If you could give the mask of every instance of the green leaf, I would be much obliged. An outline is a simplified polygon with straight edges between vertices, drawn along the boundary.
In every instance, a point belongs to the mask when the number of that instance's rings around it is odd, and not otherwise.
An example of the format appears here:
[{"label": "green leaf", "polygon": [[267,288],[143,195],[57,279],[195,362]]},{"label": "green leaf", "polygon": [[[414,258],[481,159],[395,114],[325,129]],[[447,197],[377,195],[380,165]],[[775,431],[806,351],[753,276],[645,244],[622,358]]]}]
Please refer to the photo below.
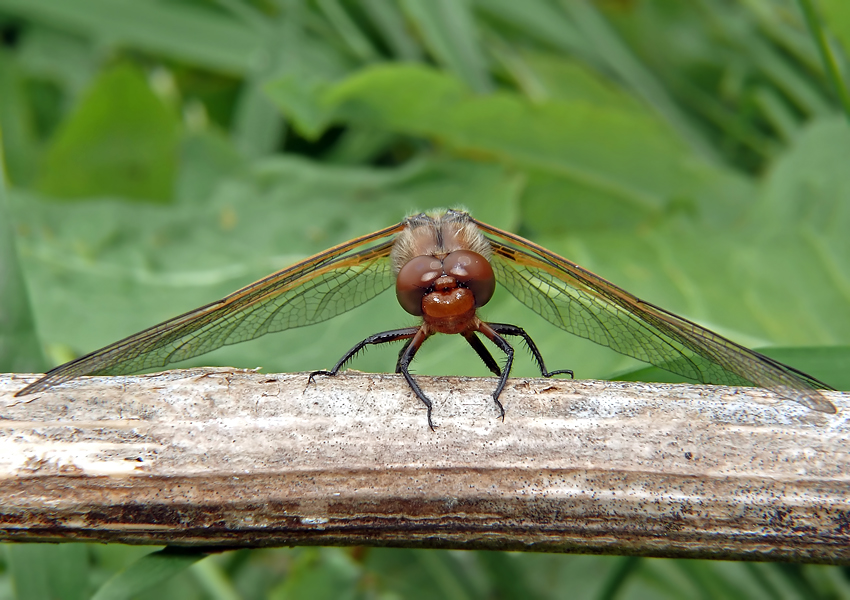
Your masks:
[{"label": "green leaf", "polygon": [[184,137],[179,156],[180,167],[175,184],[175,203],[189,203],[205,204],[221,180],[227,177],[236,176],[246,171],[247,164],[223,133],[212,128],[198,133],[190,133]]},{"label": "green leaf", "polygon": [[323,104],[323,94],[331,84],[349,73],[355,66],[353,62],[332,51],[334,46],[322,44],[304,30],[302,6],[298,3],[292,3],[287,10],[279,44],[273,48],[275,39],[270,40],[269,51],[278,54],[279,67],[263,85],[263,91],[272,102],[289,120],[299,134],[310,140],[318,139],[329,124],[332,111]]},{"label": "green leaf", "polygon": [[43,79],[56,84],[72,98],[78,97],[88,86],[101,66],[102,57],[95,44],[88,40],[61,30],[33,24],[26,31],[16,52],[16,58],[22,72],[33,78]]},{"label": "green leaf", "polygon": [[189,570],[198,584],[211,600],[239,600],[243,597],[236,589],[232,581],[232,573],[228,572],[220,563],[227,559],[227,555],[219,554],[195,563]]},{"label": "green leaf", "polygon": [[142,557],[115,575],[99,588],[91,600],[129,600],[148,589],[169,579],[207,556],[207,553],[168,547]]},{"label": "green leaf", "polygon": [[90,196],[119,196],[140,200],[164,202],[172,198],[180,125],[172,113],[152,91],[141,73],[129,64],[106,70],[94,83],[72,115],[66,120],[47,151],[39,186],[45,193],[64,198],[82,198]]},{"label": "green leaf", "polygon": [[[376,67],[364,70],[331,89],[326,96],[328,102],[337,107],[337,118],[392,131],[429,137],[461,153],[485,157],[553,174],[616,198],[622,203],[643,211],[656,212],[681,199],[693,196],[695,188],[725,186],[737,177],[702,163],[664,126],[652,116],[581,101],[553,101],[533,103],[514,93],[498,92],[485,96],[472,95],[456,78],[424,67],[405,65]],[[726,194],[712,193],[698,197],[694,200],[725,220],[735,201]]]},{"label": "green leaf", "polygon": [[815,4],[819,6],[824,19],[825,25],[835,36],[841,43],[846,53],[850,53],[850,6],[845,0],[821,0]]},{"label": "green leaf", "polygon": [[498,592],[499,597],[514,598],[524,598],[528,600],[537,600],[546,597],[538,592],[531,586],[523,566],[514,554],[502,552],[482,551],[477,553],[477,561],[485,571],[491,584]]},{"label": "green leaf", "polygon": [[264,39],[250,28],[237,20],[225,18],[214,11],[200,8],[197,4],[150,2],[127,2],[112,0],[65,0],[58,2],[51,0],[0,0],[0,7],[5,13],[21,16],[46,25],[57,27],[101,41],[129,48],[134,48],[217,70],[238,74],[252,71]]},{"label": "green leaf", "polygon": [[[303,2],[286,3],[285,10],[267,24],[263,21],[264,42],[263,52],[268,58],[246,79],[234,108],[231,130],[238,149],[248,158],[259,158],[271,154],[282,144],[285,127],[279,108],[290,118],[305,137],[318,136],[322,127],[313,134],[311,127],[315,125],[309,118],[311,91],[309,83],[330,80],[348,70],[349,66],[341,51],[306,34],[304,30]],[[266,89],[269,81],[275,76],[280,76],[285,80],[291,77],[294,85],[284,88],[281,101],[275,102]]]},{"label": "green leaf", "polygon": [[396,135],[371,128],[366,128],[352,125],[346,128],[332,148],[321,157],[325,162],[331,164],[348,164],[352,165],[367,164],[371,162],[389,148],[398,139]]},{"label": "green leaf", "polygon": [[28,293],[20,267],[15,238],[14,223],[7,205],[7,194],[3,166],[2,135],[0,135],[0,372],[43,372],[45,365],[31,310]]},{"label": "green leaf", "polygon": [[775,163],[763,183],[759,201],[750,216],[753,243],[762,249],[758,259],[744,255],[737,259],[743,268],[740,275],[750,288],[746,302],[758,308],[759,313],[775,318],[771,338],[783,344],[816,345],[844,345],[850,340],[850,315],[846,309],[850,300],[850,241],[846,234],[850,221],[850,174],[847,169],[845,157],[850,155],[850,128],[840,116],[812,122],[800,135],[788,152]]},{"label": "green leaf", "polygon": [[[838,63],[835,50],[827,39],[821,20],[814,7],[812,0],[799,0],[799,4],[805,17],[808,28],[821,56],[823,67],[832,85],[834,94],[838,97],[848,119],[850,119],[850,92],[842,78],[841,67]],[[844,13],[839,15],[835,20],[837,22],[839,31],[846,41],[847,30],[850,25],[850,15],[845,6]],[[838,12],[833,8],[833,15]]]},{"label": "green leaf", "polygon": [[595,50],[595,54],[624,81],[664,119],[699,155],[713,162],[717,162],[719,158],[715,149],[708,142],[703,132],[672,98],[665,87],[652,71],[642,64],[641,60],[621,38],[594,4],[585,0],[573,0],[562,4],[565,10],[577,25],[587,41]]},{"label": "green leaf", "polygon": [[323,133],[333,118],[333,109],[324,105],[322,97],[331,84],[325,79],[314,74],[293,72],[275,78],[264,86],[265,92],[282,112],[290,118],[297,131],[307,139],[315,140]]},{"label": "green leaf", "polygon": [[338,36],[345,44],[350,52],[360,61],[369,62],[377,60],[379,56],[368,37],[361,30],[338,0],[317,0],[317,6],[321,9],[328,21],[336,31]]},{"label": "green leaf", "polygon": [[313,600],[336,600],[356,597],[356,583],[361,575],[361,570],[345,550],[334,548],[306,548],[301,551],[286,580],[268,595],[273,600],[279,600],[309,598]]},{"label": "green leaf", "polygon": [[639,113],[648,114],[646,106],[630,95],[618,85],[582,63],[565,56],[537,51],[523,51],[520,55],[533,73],[543,90],[547,98],[570,102],[582,101],[621,110],[629,110]]},{"label": "green leaf", "polygon": [[420,33],[424,41],[437,61],[449,69],[476,92],[483,93],[491,91],[493,87],[482,48],[479,44],[479,36],[472,14],[469,0],[402,0],[401,4],[408,16]]},{"label": "green leaf", "polygon": [[448,599],[465,600],[477,597],[512,597],[506,594],[487,594],[483,589],[475,594],[473,561],[462,561],[458,554],[441,550],[426,550],[374,548],[369,551],[365,562],[369,571],[379,576],[382,587],[397,597],[414,600],[438,597]]},{"label": "green leaf", "polygon": [[521,3],[511,0],[476,0],[475,5],[476,9],[511,27],[519,30],[530,39],[543,42],[556,48],[581,56],[592,52],[586,39],[560,9],[545,0],[526,0]]},{"label": "green leaf", "polygon": [[17,600],[83,600],[89,597],[88,589],[89,561],[86,544],[6,544],[6,554]]},{"label": "green leaf", "polygon": [[11,182],[17,185],[27,185],[35,175],[38,157],[39,145],[35,128],[35,116],[26,96],[25,82],[19,71],[18,66],[10,55],[4,50],[0,50],[0,130],[2,134],[0,151],[5,155],[5,172]]},{"label": "green leaf", "polygon": [[246,158],[259,158],[273,154],[282,141],[285,128],[280,113],[264,91],[264,84],[257,78],[247,80],[243,87],[235,111],[232,129],[232,134],[237,147]]},{"label": "green leaf", "polygon": [[422,50],[415,39],[410,36],[403,16],[394,0],[364,0],[360,3],[362,9],[369,17],[373,26],[378,30],[395,55],[402,60],[411,61],[422,60]]}]

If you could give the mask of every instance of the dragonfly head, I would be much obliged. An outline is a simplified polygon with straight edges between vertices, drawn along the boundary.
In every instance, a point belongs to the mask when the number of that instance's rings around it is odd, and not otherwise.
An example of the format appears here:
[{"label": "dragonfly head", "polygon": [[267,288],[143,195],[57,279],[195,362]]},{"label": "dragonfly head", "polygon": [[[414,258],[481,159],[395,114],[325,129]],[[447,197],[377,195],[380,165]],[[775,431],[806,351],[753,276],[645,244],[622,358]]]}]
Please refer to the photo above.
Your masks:
[{"label": "dragonfly head", "polygon": [[[468,321],[474,317],[475,311],[491,299],[495,289],[495,278],[491,265],[483,256],[470,250],[457,250],[443,256],[417,256],[402,267],[397,276],[396,291],[398,301],[407,312],[416,316],[422,316],[440,332],[443,328],[439,325],[443,321]],[[447,325],[451,330],[456,327]]]}]

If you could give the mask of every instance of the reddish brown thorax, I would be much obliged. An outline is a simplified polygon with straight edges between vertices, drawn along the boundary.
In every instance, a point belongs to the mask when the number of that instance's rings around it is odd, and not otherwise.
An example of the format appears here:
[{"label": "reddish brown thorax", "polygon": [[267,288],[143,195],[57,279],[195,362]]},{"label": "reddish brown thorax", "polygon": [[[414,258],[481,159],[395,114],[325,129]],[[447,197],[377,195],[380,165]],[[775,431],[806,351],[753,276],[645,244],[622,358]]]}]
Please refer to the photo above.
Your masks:
[{"label": "reddish brown thorax", "polygon": [[477,328],[476,309],[488,303],[495,289],[495,277],[491,266],[484,254],[489,255],[489,243],[475,227],[467,222],[426,218],[412,223],[399,237],[393,249],[393,264],[397,271],[396,292],[400,304],[408,313],[422,317],[430,331],[444,333],[459,333]]}]

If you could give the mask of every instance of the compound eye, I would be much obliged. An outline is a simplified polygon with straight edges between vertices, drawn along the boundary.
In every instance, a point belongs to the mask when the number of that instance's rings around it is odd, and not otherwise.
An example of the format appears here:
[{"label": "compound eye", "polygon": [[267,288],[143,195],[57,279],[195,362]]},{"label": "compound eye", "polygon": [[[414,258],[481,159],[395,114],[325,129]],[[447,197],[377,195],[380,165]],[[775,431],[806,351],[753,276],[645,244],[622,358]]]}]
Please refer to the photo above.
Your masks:
[{"label": "compound eye", "polygon": [[396,282],[396,293],[398,301],[404,310],[413,315],[422,316],[422,299],[426,295],[436,279],[443,275],[443,264],[438,258],[427,256],[417,256],[404,265],[398,274]]},{"label": "compound eye", "polygon": [[479,254],[468,250],[459,250],[449,254],[442,260],[446,274],[455,278],[460,285],[469,289],[475,298],[475,306],[480,307],[484,305],[492,298],[495,288],[495,277],[491,266],[487,260]]}]

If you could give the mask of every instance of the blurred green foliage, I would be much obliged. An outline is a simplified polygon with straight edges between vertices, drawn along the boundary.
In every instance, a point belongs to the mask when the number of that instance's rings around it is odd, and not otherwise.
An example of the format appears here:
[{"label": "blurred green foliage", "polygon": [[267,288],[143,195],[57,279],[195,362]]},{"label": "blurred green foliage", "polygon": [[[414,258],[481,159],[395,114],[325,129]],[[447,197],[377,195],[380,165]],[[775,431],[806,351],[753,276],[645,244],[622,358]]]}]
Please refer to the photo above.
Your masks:
[{"label": "blurred green foliage", "polygon": [[[358,0],[0,0],[0,137],[7,184],[0,191],[0,370],[34,370],[42,366],[41,347],[56,364],[202,304],[331,245],[397,222],[409,211],[465,205],[477,218],[533,239],[636,294],[751,346],[786,346],[766,351],[843,389],[850,389],[850,169],[850,128],[842,111],[850,36],[850,5],[844,0],[799,1],[816,15],[815,30],[793,0]],[[150,549],[91,545],[7,546],[0,573],[0,598],[100,598],[456,597],[461,598],[850,598],[846,571],[828,567],[523,554],[314,548],[235,552],[209,557],[149,553]],[[191,362],[288,371],[327,368],[356,341],[373,332],[413,324],[389,294],[327,323],[220,350]],[[484,316],[528,328],[553,368],[573,368],[579,377],[658,377],[640,364],[557,331],[499,290]],[[442,335],[416,356],[418,373],[488,374],[462,343]],[[397,348],[373,350],[351,365],[362,370],[390,371]],[[518,360],[516,374],[534,375],[530,361]]]}]

